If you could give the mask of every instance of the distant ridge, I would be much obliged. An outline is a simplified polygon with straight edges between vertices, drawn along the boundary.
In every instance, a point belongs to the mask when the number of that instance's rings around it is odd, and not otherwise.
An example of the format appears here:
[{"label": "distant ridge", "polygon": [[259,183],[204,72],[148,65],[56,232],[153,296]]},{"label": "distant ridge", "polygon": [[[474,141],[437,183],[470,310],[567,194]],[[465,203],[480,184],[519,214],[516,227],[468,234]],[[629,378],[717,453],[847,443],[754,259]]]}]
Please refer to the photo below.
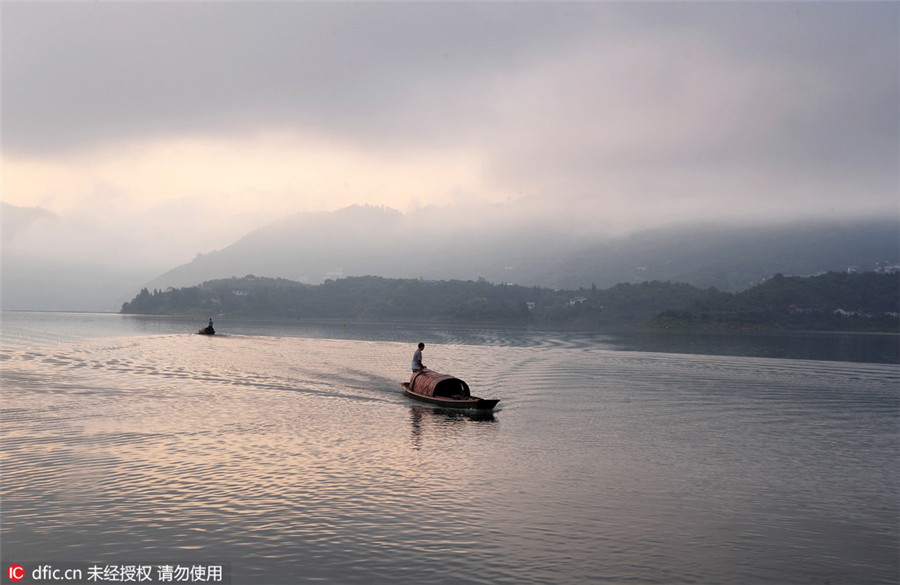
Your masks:
[{"label": "distant ridge", "polygon": [[670,227],[637,233],[623,238],[589,247],[574,254],[540,277],[541,281],[563,288],[583,286],[586,281],[606,286],[611,282],[635,282],[653,280],[683,282],[702,287],[713,287],[732,292],[747,289],[778,273],[791,276],[812,276],[831,271],[879,271],[898,264],[900,256],[900,221],[869,221],[846,223],[803,223],[780,226],[746,227],[706,224]]},{"label": "distant ridge", "polygon": [[534,224],[522,225],[496,217],[466,225],[443,221],[440,210],[410,215],[385,207],[353,206],[333,212],[297,214],[251,232],[227,248],[199,256],[147,283],[149,289],[195,285],[208,280],[251,274],[262,277],[284,278],[312,284],[347,276],[377,275],[388,278],[475,279],[554,288],[607,287],[623,282],[670,281],[731,291],[744,290],[777,273],[804,277],[830,271],[873,270],[900,262],[900,223],[896,220],[790,224],[753,227],[705,223],[653,229],[618,238],[576,235]]},{"label": "distant ridge", "polygon": [[516,224],[506,228],[501,220],[487,228],[482,221],[467,223],[449,220],[441,209],[428,209],[405,215],[396,210],[384,207],[354,205],[331,213],[300,213],[251,232],[225,249],[197,256],[192,262],[177,267],[149,283],[148,288],[190,286],[207,280],[252,274],[259,276],[285,278],[311,284],[345,276],[377,275],[392,278],[463,279],[482,277],[490,279],[506,280],[517,277],[515,266],[548,266],[580,248],[584,242],[573,235],[550,233],[538,226]]}]

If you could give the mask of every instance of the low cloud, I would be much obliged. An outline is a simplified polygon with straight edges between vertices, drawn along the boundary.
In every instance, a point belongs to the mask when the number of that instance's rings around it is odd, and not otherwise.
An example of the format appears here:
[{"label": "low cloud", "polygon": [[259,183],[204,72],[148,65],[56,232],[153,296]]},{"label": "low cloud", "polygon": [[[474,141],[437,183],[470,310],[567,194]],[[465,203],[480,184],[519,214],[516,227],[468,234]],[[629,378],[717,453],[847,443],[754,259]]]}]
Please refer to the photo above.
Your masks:
[{"label": "low cloud", "polygon": [[3,200],[22,206],[43,206],[59,214],[69,231],[57,246],[44,237],[17,237],[20,247],[62,254],[80,252],[118,263],[129,259],[172,264],[225,245],[254,227],[293,212],[337,209],[354,203],[384,205],[406,211],[435,206],[471,222],[501,203],[505,220],[541,223],[549,230],[618,233],[684,220],[715,219],[766,222],[797,219],[897,214],[900,130],[898,119],[898,11],[889,3],[552,3],[374,4],[328,3],[6,3],[3,21]]}]

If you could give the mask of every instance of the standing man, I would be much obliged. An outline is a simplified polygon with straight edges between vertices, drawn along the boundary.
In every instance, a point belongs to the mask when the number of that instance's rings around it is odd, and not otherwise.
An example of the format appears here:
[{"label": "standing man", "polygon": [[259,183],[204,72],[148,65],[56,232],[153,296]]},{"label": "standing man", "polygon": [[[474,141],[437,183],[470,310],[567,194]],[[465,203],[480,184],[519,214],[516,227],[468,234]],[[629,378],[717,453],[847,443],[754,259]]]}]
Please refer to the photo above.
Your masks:
[{"label": "standing man", "polygon": [[421,342],[418,345],[418,349],[415,351],[412,362],[412,369],[413,373],[414,373],[426,368],[426,367],[422,362],[422,351],[426,345]]}]

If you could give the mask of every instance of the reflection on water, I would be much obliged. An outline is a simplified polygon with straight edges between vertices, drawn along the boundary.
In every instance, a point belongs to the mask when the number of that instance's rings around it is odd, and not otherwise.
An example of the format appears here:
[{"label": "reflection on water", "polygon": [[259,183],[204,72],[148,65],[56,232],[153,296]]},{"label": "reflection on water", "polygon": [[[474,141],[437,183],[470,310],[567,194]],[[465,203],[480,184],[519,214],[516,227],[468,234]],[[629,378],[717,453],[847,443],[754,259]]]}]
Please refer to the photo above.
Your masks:
[{"label": "reflection on water", "polygon": [[478,422],[488,424],[497,423],[494,413],[490,411],[458,410],[412,406],[409,408],[412,433],[411,440],[413,447],[417,450],[421,449],[423,440],[427,440],[433,436],[438,441],[446,434],[451,426],[468,422]]},{"label": "reflection on water", "polygon": [[694,332],[675,332],[655,330],[636,330],[616,336],[617,346],[625,350],[712,355],[727,355],[809,360],[817,360],[874,363],[900,363],[900,334],[815,332],[727,332],[716,333]]},{"label": "reflection on water", "polygon": [[[900,489],[898,419],[900,370],[894,364],[730,356],[620,349],[621,338],[508,331],[329,325],[260,327],[249,333],[218,324],[226,334],[209,339],[176,321],[98,316],[20,315],[3,321],[2,374],[2,560],[88,561],[229,562],[235,583],[492,583],[896,583],[899,575]],[[465,379],[476,393],[500,398],[503,409],[496,413],[447,412],[414,403],[400,391],[416,341],[428,343],[429,365]]]}]

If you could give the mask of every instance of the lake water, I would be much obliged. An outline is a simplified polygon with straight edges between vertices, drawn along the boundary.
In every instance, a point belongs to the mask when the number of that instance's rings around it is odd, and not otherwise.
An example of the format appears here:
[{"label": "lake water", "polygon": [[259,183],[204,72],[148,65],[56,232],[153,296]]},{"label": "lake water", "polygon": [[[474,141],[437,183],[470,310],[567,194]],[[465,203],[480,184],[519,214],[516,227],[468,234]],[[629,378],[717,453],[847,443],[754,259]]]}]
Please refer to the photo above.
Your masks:
[{"label": "lake water", "polygon": [[[737,342],[732,338],[627,337],[506,330],[330,324],[216,323],[220,336],[194,335],[204,323],[113,315],[4,313],[2,325],[2,507],[0,541],[4,569],[21,563],[31,584],[33,567],[97,564],[110,568],[140,564],[224,567],[224,580],[237,584],[676,584],[681,583],[872,584],[900,582],[900,379],[895,336],[814,336]],[[417,341],[426,342],[425,364],[465,379],[476,395],[501,399],[499,410],[489,416],[444,413],[404,398],[400,388]]]}]

